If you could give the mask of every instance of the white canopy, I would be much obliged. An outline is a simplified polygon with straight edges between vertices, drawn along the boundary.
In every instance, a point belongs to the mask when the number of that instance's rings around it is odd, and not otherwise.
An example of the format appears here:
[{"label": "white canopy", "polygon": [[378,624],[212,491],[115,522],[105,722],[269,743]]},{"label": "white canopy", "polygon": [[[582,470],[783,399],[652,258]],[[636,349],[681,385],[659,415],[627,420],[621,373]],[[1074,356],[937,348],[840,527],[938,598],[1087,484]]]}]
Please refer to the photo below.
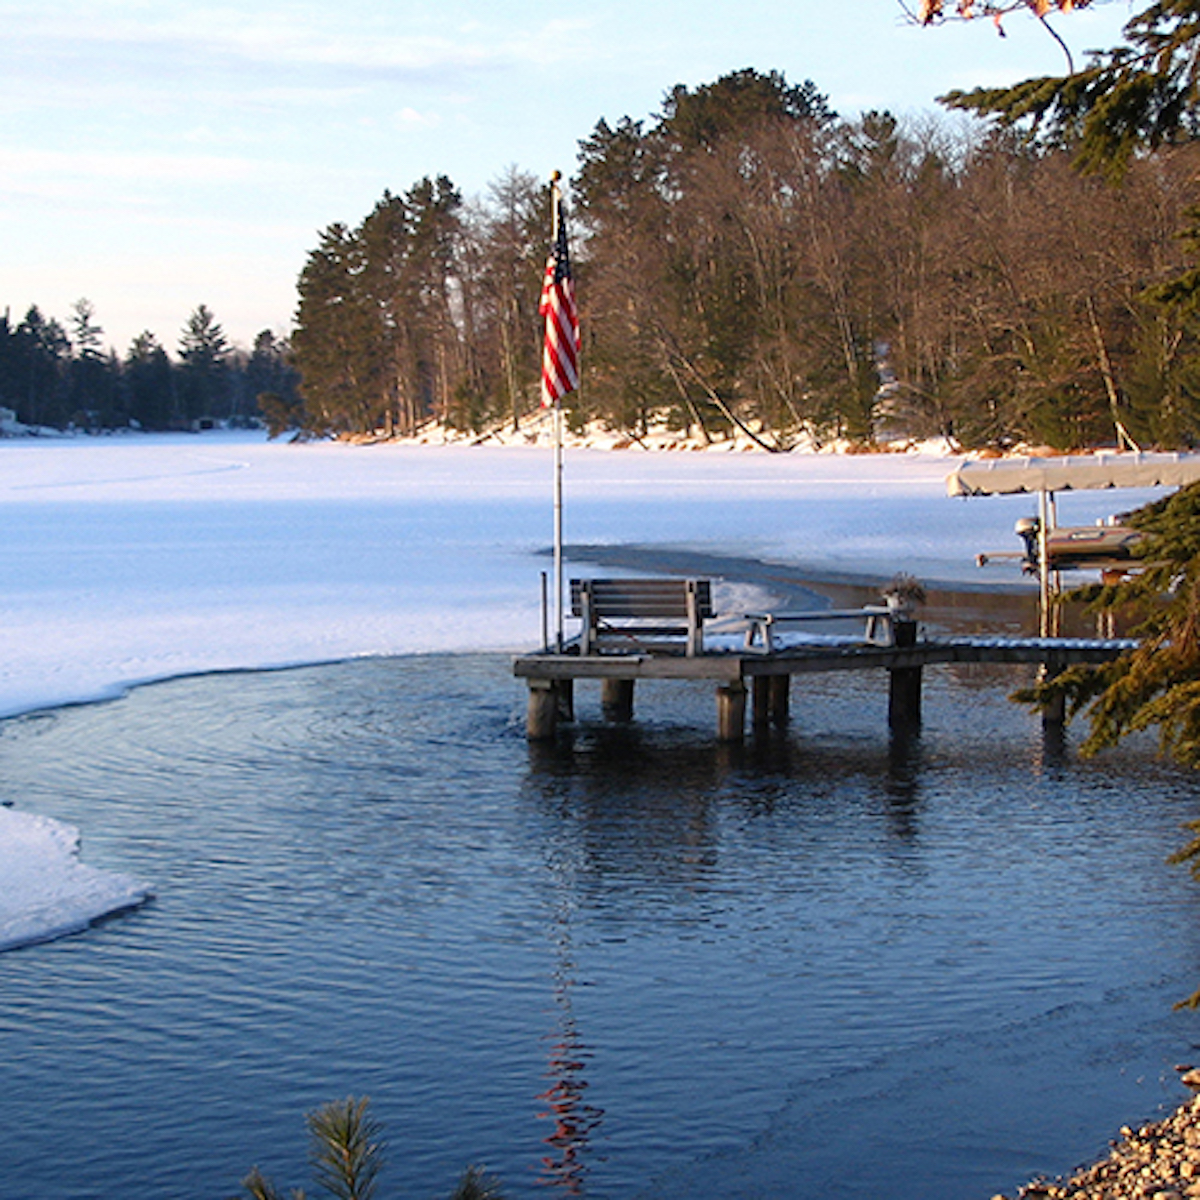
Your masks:
[{"label": "white canopy", "polygon": [[1099,452],[1093,455],[1068,456],[1053,458],[1028,457],[1015,459],[975,460],[965,462],[947,477],[947,493],[951,496],[970,496],[1126,487],[1141,488],[1160,486],[1178,487],[1200,480],[1200,454]]}]

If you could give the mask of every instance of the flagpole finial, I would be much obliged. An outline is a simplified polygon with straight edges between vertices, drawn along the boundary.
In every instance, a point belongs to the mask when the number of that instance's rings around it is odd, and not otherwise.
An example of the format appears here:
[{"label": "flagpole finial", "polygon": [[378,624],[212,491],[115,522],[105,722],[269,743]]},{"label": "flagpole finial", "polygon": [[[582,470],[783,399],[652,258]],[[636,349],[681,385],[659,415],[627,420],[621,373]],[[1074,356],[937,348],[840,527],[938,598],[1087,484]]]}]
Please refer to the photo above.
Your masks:
[{"label": "flagpole finial", "polygon": [[552,184],[557,184],[561,180],[562,176],[559,170],[555,169],[551,174],[550,180]]}]

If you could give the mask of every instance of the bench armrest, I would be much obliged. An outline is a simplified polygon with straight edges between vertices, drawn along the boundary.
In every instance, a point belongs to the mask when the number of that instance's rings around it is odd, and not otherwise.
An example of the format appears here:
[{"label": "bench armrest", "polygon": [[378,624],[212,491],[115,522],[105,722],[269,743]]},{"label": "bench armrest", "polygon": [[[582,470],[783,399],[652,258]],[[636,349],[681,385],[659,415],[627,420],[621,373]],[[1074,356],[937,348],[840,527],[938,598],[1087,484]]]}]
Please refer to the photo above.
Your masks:
[{"label": "bench armrest", "polygon": [[862,619],[865,624],[863,640],[873,646],[888,647],[895,645],[892,608],[872,605],[856,609],[805,610],[788,612],[742,614],[749,623],[745,638],[745,650],[770,654],[775,650],[774,635],[775,627],[783,624],[817,622],[827,620],[841,620]]}]

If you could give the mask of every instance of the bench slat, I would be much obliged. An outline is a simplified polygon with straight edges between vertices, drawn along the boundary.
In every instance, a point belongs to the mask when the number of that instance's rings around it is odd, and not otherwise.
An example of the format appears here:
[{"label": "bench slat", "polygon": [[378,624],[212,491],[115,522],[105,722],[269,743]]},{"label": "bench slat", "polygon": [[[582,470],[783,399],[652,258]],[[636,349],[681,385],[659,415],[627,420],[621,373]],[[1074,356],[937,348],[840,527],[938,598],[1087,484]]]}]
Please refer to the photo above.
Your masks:
[{"label": "bench slat", "polygon": [[[572,615],[583,619],[582,648],[584,654],[599,653],[601,641],[624,648],[643,645],[638,639],[654,637],[684,638],[688,656],[702,652],[702,620],[714,615],[711,594],[711,580],[665,579],[616,579],[570,580]],[[612,621],[622,621],[623,625],[613,625]]]},{"label": "bench slat", "polygon": [[[582,616],[582,595],[586,582],[597,616],[626,618],[647,617],[689,617],[688,580],[680,579],[663,580],[604,579],[591,581],[571,580],[571,603],[573,616]],[[714,615],[711,596],[711,580],[693,580],[699,616],[708,618]]]}]

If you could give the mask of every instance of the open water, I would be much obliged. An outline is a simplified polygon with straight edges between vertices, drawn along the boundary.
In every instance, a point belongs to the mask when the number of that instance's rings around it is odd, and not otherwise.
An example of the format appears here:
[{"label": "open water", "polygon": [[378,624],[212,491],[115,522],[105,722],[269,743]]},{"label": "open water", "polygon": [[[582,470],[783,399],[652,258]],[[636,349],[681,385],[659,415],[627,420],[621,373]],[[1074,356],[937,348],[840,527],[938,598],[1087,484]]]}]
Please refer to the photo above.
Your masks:
[{"label": "open water", "polygon": [[714,703],[708,686],[643,686],[632,727],[604,726],[596,695],[579,686],[580,725],[550,749],[525,743],[522,692],[503,656],[441,656],[192,678],[139,689],[119,701],[26,716],[0,724],[0,797],[81,826],[87,860],[153,881],[157,900],[78,936],[0,956],[0,1196],[7,1200],[226,1197],[255,1163],[282,1188],[310,1185],[302,1114],[328,1099],[367,1094],[389,1140],[381,1197],[445,1197],[467,1163],[486,1163],[511,1197],[867,1197],[980,1200],[1099,1153],[1117,1130],[1183,1098],[1172,1065],[1200,1055],[1200,1019],[1170,1006],[1200,984],[1200,885],[1165,860],[1200,813],[1200,781],[1157,761],[1147,744],[1085,764],[1004,697],[1019,678],[1009,669],[929,670],[923,734],[903,741],[888,737],[884,680],[828,676],[795,682],[792,725],[733,750],[713,742]]}]

